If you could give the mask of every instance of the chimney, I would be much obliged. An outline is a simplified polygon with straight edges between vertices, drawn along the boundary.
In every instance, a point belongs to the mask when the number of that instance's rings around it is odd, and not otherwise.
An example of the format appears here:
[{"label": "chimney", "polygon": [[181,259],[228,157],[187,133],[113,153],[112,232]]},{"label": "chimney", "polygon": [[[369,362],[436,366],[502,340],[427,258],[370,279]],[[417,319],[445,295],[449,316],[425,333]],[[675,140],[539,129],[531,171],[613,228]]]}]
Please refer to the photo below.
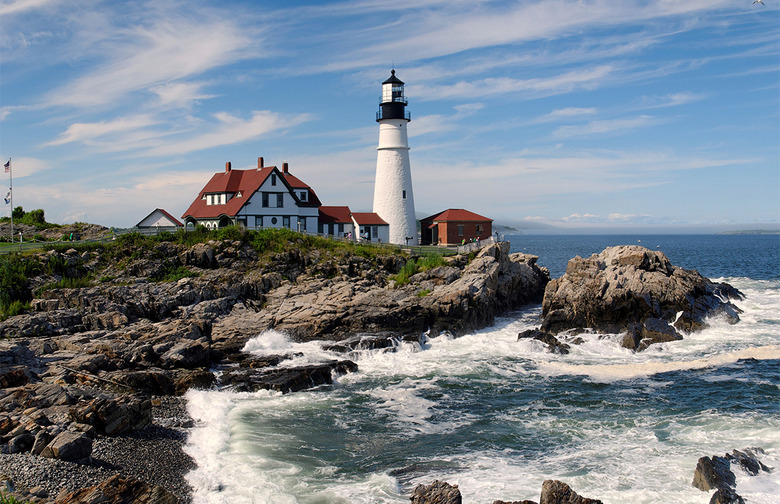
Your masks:
[{"label": "chimney", "polygon": [[231,171],[231,163],[232,162],[228,161],[225,166],[225,172],[228,173]]},{"label": "chimney", "polygon": [[287,174],[289,170],[289,166],[287,161],[283,162],[283,173]]},{"label": "chimney", "polygon": [[258,170],[263,168],[264,166],[264,161],[263,157],[258,157],[257,162],[257,166]]}]

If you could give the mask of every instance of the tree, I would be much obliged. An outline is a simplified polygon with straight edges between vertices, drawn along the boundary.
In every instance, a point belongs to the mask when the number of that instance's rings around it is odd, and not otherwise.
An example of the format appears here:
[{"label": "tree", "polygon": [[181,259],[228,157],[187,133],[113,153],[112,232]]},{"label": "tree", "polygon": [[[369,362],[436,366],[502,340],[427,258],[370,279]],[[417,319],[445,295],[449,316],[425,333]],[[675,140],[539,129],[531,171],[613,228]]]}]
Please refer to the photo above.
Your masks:
[{"label": "tree", "polygon": [[25,213],[22,206],[18,206],[13,209],[12,214],[12,218],[15,220],[20,220],[24,217]]}]

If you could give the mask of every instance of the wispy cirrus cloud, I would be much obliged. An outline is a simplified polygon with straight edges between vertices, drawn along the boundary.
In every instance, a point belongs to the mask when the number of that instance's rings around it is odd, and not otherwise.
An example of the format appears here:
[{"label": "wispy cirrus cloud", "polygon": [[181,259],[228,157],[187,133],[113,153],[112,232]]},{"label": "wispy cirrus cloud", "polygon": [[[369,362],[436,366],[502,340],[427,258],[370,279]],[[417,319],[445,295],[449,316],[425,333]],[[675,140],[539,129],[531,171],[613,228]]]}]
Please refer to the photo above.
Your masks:
[{"label": "wispy cirrus cloud", "polygon": [[280,132],[310,120],[312,115],[306,114],[300,114],[286,117],[270,111],[254,111],[249,119],[243,119],[224,112],[215,114],[216,123],[209,125],[201,124],[198,131],[206,131],[183,139],[173,139],[146,152],[147,156],[167,156],[193,152],[218,146],[236,144],[255,139],[272,132]]},{"label": "wispy cirrus cloud", "polygon": [[46,146],[55,146],[75,142],[90,144],[94,141],[102,137],[113,136],[117,134],[124,134],[148,127],[157,123],[157,122],[152,116],[145,114],[126,117],[122,117],[109,121],[102,121],[91,123],[76,123],[69,126],[66,131],[61,134],[59,138],[43,145]]},{"label": "wispy cirrus cloud", "polygon": [[600,120],[596,120],[580,125],[572,125],[562,126],[558,128],[553,132],[553,136],[557,138],[611,134],[624,134],[631,130],[663,124],[667,120],[660,118],[647,115],[642,115],[636,117]]},{"label": "wispy cirrus cloud", "polygon": [[200,75],[213,68],[257,55],[259,40],[231,19],[205,15],[198,18],[179,15],[163,17],[148,23],[125,27],[112,34],[104,33],[101,42],[105,49],[102,56],[106,61],[51,92],[47,100],[49,104],[79,107],[112,104],[129,93],[139,92],[151,92],[163,99],[173,99],[188,95],[197,96],[198,84],[181,84],[178,80]]},{"label": "wispy cirrus cloud", "polygon": [[59,0],[14,0],[11,1],[0,3],[0,16],[14,14],[26,11],[42,8],[49,4],[57,2]]},{"label": "wispy cirrus cloud", "polygon": [[581,88],[591,89],[598,86],[600,82],[614,71],[613,65],[601,65],[594,68],[579,69],[544,78],[519,79],[511,78],[489,78],[472,81],[462,81],[452,84],[411,86],[408,93],[421,100],[437,100],[457,98],[489,97],[494,95],[519,94],[527,98],[532,96],[536,97],[567,92]]}]

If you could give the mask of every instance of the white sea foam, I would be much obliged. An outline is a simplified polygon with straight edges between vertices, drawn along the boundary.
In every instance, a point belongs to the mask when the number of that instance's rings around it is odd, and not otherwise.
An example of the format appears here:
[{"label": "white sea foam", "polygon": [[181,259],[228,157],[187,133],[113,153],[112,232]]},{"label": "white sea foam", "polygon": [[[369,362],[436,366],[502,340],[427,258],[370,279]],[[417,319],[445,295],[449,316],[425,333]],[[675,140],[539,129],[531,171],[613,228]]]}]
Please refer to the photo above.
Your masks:
[{"label": "white sea foam", "polygon": [[[187,476],[194,489],[194,503],[406,503],[412,486],[439,478],[459,485],[465,502],[486,503],[496,500],[538,499],[542,480],[560,478],[581,494],[608,502],[655,503],[662,494],[665,502],[699,504],[710,497],[689,485],[698,457],[759,445],[767,450],[764,463],[780,468],[780,417],[769,412],[741,408],[691,408],[692,413],[681,415],[668,391],[677,385],[673,379],[658,379],[658,373],[712,368],[718,371],[702,374],[701,380],[714,390],[730,381],[744,379],[732,367],[741,359],[780,360],[780,283],[735,279],[732,283],[746,294],[746,299],[737,303],[744,311],[738,325],[714,318],[706,330],[636,353],[619,347],[620,335],[582,334],[583,344],[572,345],[570,355],[550,354],[544,344],[531,340],[516,341],[518,332],[539,325],[539,307],[498,320],[495,326],[458,338],[436,337],[421,347],[404,343],[395,353],[367,352],[349,355],[358,362],[359,372],[342,376],[334,389],[287,394],[189,391],[188,408],[196,422],[185,448],[199,466]],[[247,342],[245,351],[258,355],[299,354],[285,365],[343,357],[324,350],[321,342],[296,343],[277,331],[268,331]],[[780,491],[780,470],[753,477],[738,474],[738,492],[753,504],[774,504]],[[770,372],[765,378],[745,379],[745,386],[778,385]],[[481,429],[504,431],[509,444],[503,446],[489,432],[483,444]],[[573,401],[580,379],[597,392]],[[494,404],[474,393],[482,390],[499,401],[505,393],[514,399]],[[472,402],[484,400],[490,411],[474,408]],[[609,397],[599,395],[599,387],[611,390]],[[523,389],[535,396],[524,401]]]},{"label": "white sea foam", "polygon": [[780,359],[780,346],[770,345],[769,346],[748,348],[700,359],[680,361],[639,362],[623,364],[574,364],[558,361],[551,361],[540,363],[540,369],[549,373],[579,375],[586,375],[592,379],[602,381],[621,380],[653,375],[667,372],[698,369],[721,366],[734,363],[742,359],[773,360]]}]

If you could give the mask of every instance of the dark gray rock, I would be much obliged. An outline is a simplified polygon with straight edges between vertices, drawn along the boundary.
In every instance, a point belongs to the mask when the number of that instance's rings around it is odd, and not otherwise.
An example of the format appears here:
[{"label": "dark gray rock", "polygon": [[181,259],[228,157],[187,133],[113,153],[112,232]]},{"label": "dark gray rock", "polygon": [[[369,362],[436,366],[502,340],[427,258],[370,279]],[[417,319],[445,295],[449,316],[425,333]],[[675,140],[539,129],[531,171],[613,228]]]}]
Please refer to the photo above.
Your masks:
[{"label": "dark gray rock", "polygon": [[309,389],[320,385],[333,383],[333,375],[340,375],[356,371],[358,367],[354,362],[347,360],[342,360],[289,368],[277,368],[269,370],[246,368],[225,370],[220,377],[220,383],[224,386],[239,391],[276,390],[285,393]]},{"label": "dark gray rock", "polygon": [[565,275],[548,283],[544,293],[542,330],[555,334],[569,329],[590,328],[609,333],[627,332],[623,345],[638,351],[655,342],[671,341],[681,338],[677,330],[689,332],[705,328],[707,316],[725,316],[732,324],[739,321],[739,309],[729,301],[743,298],[741,293],[728,284],[711,282],[694,270],[686,270],[672,265],[663,253],[638,246],[610,247],[586,259],[576,257],[569,261]]},{"label": "dark gray rock", "polygon": [[715,489],[727,488],[734,489],[736,482],[736,477],[731,470],[729,461],[726,457],[714,456],[712,458],[704,456],[700,458],[697,463],[692,484],[695,487],[703,491],[709,491]]},{"label": "dark gray rock", "polygon": [[412,496],[410,498],[412,504],[462,504],[462,497],[457,485],[451,485],[446,482],[435,480],[431,485],[418,485],[414,488]]},{"label": "dark gray rock", "polygon": [[115,435],[134,430],[139,430],[152,422],[151,409],[151,402],[148,398],[141,396],[123,396],[116,398],[102,397],[78,404],[70,409],[70,416],[75,422],[87,424],[95,427],[100,434]]},{"label": "dark gray rock", "polygon": [[710,504],[746,504],[743,498],[733,490],[729,488],[722,488],[715,491],[711,498]]},{"label": "dark gray rock", "polygon": [[64,431],[55,437],[42,451],[40,455],[44,457],[76,462],[88,462],[91,457],[92,451],[92,439],[83,433],[68,431]]},{"label": "dark gray rock", "polygon": [[564,354],[568,354],[570,349],[570,345],[560,342],[555,336],[550,333],[535,329],[530,329],[520,333],[518,336],[518,340],[523,339],[535,339],[547,345],[548,349],[551,353]]},{"label": "dark gray rock", "polygon": [[565,483],[555,480],[547,480],[543,482],[539,504],[603,504],[601,500],[588,498],[580,496]]}]

